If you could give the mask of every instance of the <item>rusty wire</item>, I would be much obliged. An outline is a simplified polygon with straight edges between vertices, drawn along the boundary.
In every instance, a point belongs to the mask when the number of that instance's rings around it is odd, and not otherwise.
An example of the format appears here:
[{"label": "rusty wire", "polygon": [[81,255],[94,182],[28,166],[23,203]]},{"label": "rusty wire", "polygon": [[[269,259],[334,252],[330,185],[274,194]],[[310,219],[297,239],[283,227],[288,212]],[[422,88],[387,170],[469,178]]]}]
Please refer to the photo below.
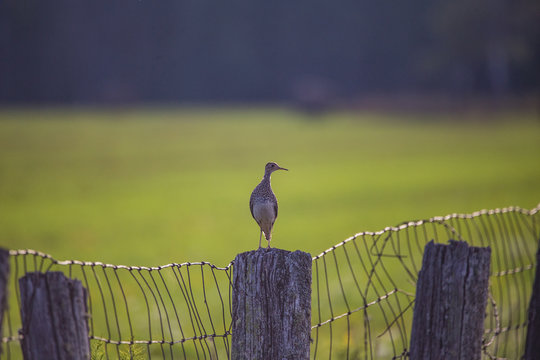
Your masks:
[{"label": "rusty wire", "polygon": [[89,332],[93,352],[98,353],[100,358],[107,359],[127,358],[186,359],[204,359],[229,358],[230,348],[230,285],[232,273],[231,263],[223,268],[206,262],[173,263],[156,267],[114,265],[97,262],[85,262],[74,260],[59,261],[47,254],[32,250],[11,250],[12,286],[16,295],[15,308],[5,314],[7,318],[3,341],[6,358],[21,359],[19,346],[13,346],[22,338],[20,318],[17,311],[21,305],[17,287],[19,277],[31,272],[63,271],[68,277],[79,279],[88,292]]},{"label": "rusty wire", "polygon": [[486,359],[496,358],[519,359],[523,355],[527,326],[527,314],[536,264],[535,256],[540,238],[540,206],[530,210],[514,207],[480,211],[469,214],[452,214],[447,216],[407,222],[375,232],[364,232],[356,234],[313,257],[312,340],[311,354],[313,359],[370,359],[407,358],[416,283],[425,244],[431,240],[445,244],[449,239],[466,241],[472,246],[490,246],[492,250],[489,297],[486,313],[483,355]]},{"label": "rusty wire", "polygon": [[[411,221],[376,232],[360,232],[313,257],[311,355],[312,359],[370,359],[407,358],[417,278],[421,263],[424,246],[430,239],[443,244],[451,239],[467,241],[471,246],[491,246],[492,252],[489,299],[486,314],[483,348],[483,357],[487,359],[500,358],[519,359],[523,352],[527,326],[526,314],[536,267],[535,255],[540,237],[540,205],[532,210],[513,207]],[[100,354],[103,359],[131,358],[182,359],[230,359],[231,301],[233,262],[222,268],[206,262],[174,263],[156,267],[128,266],[70,260],[60,261],[47,254],[32,250],[11,250],[10,307],[4,316],[3,349],[7,359],[21,359],[19,343],[21,326],[19,312],[20,302],[17,279],[30,272],[62,271],[71,278],[79,279],[88,291],[89,326],[92,351]]]}]

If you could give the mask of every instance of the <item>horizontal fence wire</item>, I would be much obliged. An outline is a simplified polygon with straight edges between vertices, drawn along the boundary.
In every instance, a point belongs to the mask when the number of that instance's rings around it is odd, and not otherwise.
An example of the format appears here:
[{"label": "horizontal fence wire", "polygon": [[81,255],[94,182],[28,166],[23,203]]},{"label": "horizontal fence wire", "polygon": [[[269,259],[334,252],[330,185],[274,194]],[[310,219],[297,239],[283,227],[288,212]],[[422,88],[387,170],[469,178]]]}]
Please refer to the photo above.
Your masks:
[{"label": "horizontal fence wire", "polygon": [[514,207],[481,211],[470,214],[456,214],[424,220],[408,222],[376,232],[361,232],[337,244],[313,258],[312,321],[312,336],[311,355],[313,359],[390,359],[408,358],[416,285],[425,245],[432,240],[438,243],[445,243],[449,240],[467,241],[471,246],[492,247],[489,297],[486,314],[482,355],[484,359],[520,359],[524,353],[527,324],[527,311],[530,300],[536,264],[536,254],[540,238],[540,206],[530,210]]},{"label": "horizontal fence wire", "polygon": [[21,339],[21,322],[19,311],[21,304],[18,288],[18,279],[30,272],[62,271],[66,276],[80,280],[88,292],[89,334],[93,359],[228,359],[230,354],[231,299],[232,263],[222,268],[206,262],[175,263],[157,267],[147,267],[114,265],[97,262],[84,262],[73,260],[59,261],[46,254],[32,250],[10,250],[11,271],[10,308],[6,313],[4,327],[3,349],[7,359],[22,359],[19,343]]},{"label": "horizontal fence wire", "polygon": [[[311,359],[407,359],[416,283],[425,244],[431,240],[445,244],[449,239],[466,241],[473,246],[490,246],[492,250],[489,299],[484,327],[483,359],[518,359],[523,355],[527,324],[527,311],[532,289],[540,231],[540,205],[532,210],[513,207],[406,222],[380,231],[359,233],[335,245],[313,258]],[[63,271],[68,277],[79,279],[88,291],[88,306],[92,359],[229,359],[231,346],[231,308],[233,263],[221,268],[206,262],[172,264],[156,267],[125,266],[72,260],[58,261],[49,255],[32,250],[10,250],[11,271],[9,289],[9,306],[4,317],[3,334],[3,353],[7,359],[21,359],[20,340],[20,300],[17,280],[29,272]]]}]

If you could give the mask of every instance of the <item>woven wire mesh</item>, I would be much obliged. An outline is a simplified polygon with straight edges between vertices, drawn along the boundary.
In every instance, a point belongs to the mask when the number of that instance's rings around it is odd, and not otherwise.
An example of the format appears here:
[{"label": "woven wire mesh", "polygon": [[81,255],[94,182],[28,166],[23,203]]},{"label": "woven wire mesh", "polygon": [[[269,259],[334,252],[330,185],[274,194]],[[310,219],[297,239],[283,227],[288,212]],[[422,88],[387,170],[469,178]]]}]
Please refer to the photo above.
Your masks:
[{"label": "woven wire mesh", "polygon": [[67,277],[79,279],[88,291],[89,333],[93,356],[97,359],[122,359],[126,358],[145,359],[207,359],[230,358],[231,286],[232,272],[230,264],[223,268],[204,262],[173,264],[156,267],[125,266],[72,260],[59,261],[46,254],[30,250],[14,250],[10,252],[11,264],[11,288],[9,301],[12,309],[7,311],[4,328],[4,349],[7,359],[22,359],[19,343],[21,322],[18,312],[21,303],[17,279],[29,272],[63,271]]},{"label": "woven wire mesh", "polygon": [[490,246],[492,250],[489,297],[486,314],[482,354],[485,359],[499,358],[518,359],[523,355],[527,323],[527,311],[531,294],[536,264],[535,255],[540,237],[540,215],[538,207],[532,210],[511,207],[503,209],[485,210],[470,214],[455,214],[418,221],[408,222],[376,232],[362,232],[313,257],[312,321],[312,340],[311,353],[313,359],[387,359],[407,358],[409,345],[417,277],[421,266],[424,245],[431,240],[442,244],[452,239],[466,241],[473,246]]},{"label": "woven wire mesh", "polygon": [[[471,246],[490,246],[492,250],[489,300],[486,313],[483,353],[485,359],[498,358],[519,359],[523,352],[527,326],[527,310],[534,279],[535,257],[540,237],[540,206],[530,211],[516,207],[482,211],[471,214],[455,214],[418,221],[408,222],[376,232],[362,232],[313,257],[311,358],[316,359],[374,359],[407,358],[417,276],[420,269],[424,245],[431,240],[444,243],[451,239],[467,241]],[[97,359],[170,359],[222,359],[230,357],[232,263],[223,268],[205,262],[172,264],[156,267],[123,266],[71,260],[59,261],[46,254],[30,250],[11,250],[11,271],[9,307],[5,314],[3,330],[3,349],[7,359],[20,359],[20,299],[16,280],[28,272],[63,271],[68,277],[79,279],[88,290],[89,329],[93,355]]]}]

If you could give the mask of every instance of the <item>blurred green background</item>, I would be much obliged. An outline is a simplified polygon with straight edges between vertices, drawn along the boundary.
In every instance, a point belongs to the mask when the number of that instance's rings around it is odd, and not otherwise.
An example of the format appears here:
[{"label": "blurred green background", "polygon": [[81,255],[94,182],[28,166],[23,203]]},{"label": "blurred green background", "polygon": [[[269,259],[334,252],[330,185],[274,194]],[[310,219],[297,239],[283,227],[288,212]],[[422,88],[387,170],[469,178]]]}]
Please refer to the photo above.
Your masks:
[{"label": "blurred green background", "polygon": [[249,195],[262,177],[265,163],[274,160],[291,171],[273,174],[272,184],[280,205],[279,217],[275,225],[272,246],[291,250],[300,249],[315,255],[359,231],[374,231],[409,220],[511,205],[532,208],[540,202],[540,123],[535,112],[399,113],[356,111],[334,111],[312,115],[282,107],[147,108],[46,108],[38,110],[6,109],[0,111],[0,245],[9,248],[32,248],[49,253],[59,259],[74,259],[132,265],[150,265],[202,260],[225,266],[240,252],[256,249],[260,232],[248,209]]},{"label": "blurred green background", "polygon": [[[406,221],[515,205],[530,209],[540,204],[540,20],[539,1],[476,0],[385,2],[278,1],[98,0],[84,3],[67,0],[0,0],[0,246],[11,249],[33,248],[56,258],[144,266],[203,261],[226,267],[238,253],[258,248],[259,229],[248,208],[250,193],[261,180],[266,162],[274,161],[291,171],[274,173],[271,183],[280,205],[271,246],[291,250],[301,249],[315,255],[359,232],[379,230]],[[359,339],[369,319],[374,335],[387,331],[382,305],[362,320],[360,312],[321,328],[320,355],[330,348],[340,359],[350,335]],[[158,339],[148,333],[151,320],[162,326],[159,305],[151,311],[129,272],[123,281],[134,322],[134,339]],[[497,308],[510,327],[525,329],[525,300],[532,274],[524,271],[518,286],[502,284],[491,293],[522,294]],[[205,297],[213,279],[204,280],[202,272],[189,285],[201,307],[208,304],[225,329],[231,320],[220,295]],[[323,317],[312,322],[333,318],[331,299],[337,314],[344,313],[340,273],[334,251],[335,272],[324,277],[332,289],[322,306]],[[109,333],[108,317],[96,306],[90,310],[94,336],[126,341],[125,320],[120,314],[118,336]],[[86,284],[96,304],[100,295],[104,313],[124,296],[124,290],[110,288],[110,298],[104,300],[100,285],[107,276],[105,269]],[[415,287],[397,258],[388,258],[388,289]],[[6,334],[16,340],[19,327],[16,282],[12,280]],[[39,256],[12,257],[13,278],[38,266]],[[517,252],[517,264],[506,262],[496,272],[531,266],[532,246]],[[513,242],[493,235],[494,260]],[[378,337],[373,348],[380,357],[391,353],[387,340]],[[184,321],[189,321],[177,285],[172,294]],[[343,270],[345,287],[354,290],[350,270]],[[70,264],[54,268],[81,279]],[[360,341],[350,349],[358,354],[369,350]],[[363,306],[365,298],[350,296],[351,306]],[[222,272],[223,290],[229,286],[229,272]],[[503,346],[522,346],[514,337]],[[160,358],[158,346],[148,352]],[[15,340],[8,347],[20,352]],[[505,350],[494,355],[507,358]]]}]

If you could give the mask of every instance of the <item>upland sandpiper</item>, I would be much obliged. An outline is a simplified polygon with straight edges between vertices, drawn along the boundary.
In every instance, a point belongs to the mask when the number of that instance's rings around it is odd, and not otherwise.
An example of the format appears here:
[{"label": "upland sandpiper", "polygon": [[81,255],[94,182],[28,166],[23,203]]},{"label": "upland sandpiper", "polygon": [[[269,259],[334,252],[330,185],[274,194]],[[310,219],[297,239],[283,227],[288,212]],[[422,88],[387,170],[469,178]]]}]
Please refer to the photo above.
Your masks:
[{"label": "upland sandpiper", "polygon": [[265,237],[268,242],[268,248],[270,248],[271,233],[273,226],[278,214],[278,205],[276,197],[271,188],[271,174],[277,170],[289,170],[284,168],[283,168],[273,162],[266,163],[264,176],[261,182],[256,186],[251,195],[250,200],[250,206],[251,214],[258,224],[260,228],[259,248],[261,248],[262,234],[264,232]]}]

